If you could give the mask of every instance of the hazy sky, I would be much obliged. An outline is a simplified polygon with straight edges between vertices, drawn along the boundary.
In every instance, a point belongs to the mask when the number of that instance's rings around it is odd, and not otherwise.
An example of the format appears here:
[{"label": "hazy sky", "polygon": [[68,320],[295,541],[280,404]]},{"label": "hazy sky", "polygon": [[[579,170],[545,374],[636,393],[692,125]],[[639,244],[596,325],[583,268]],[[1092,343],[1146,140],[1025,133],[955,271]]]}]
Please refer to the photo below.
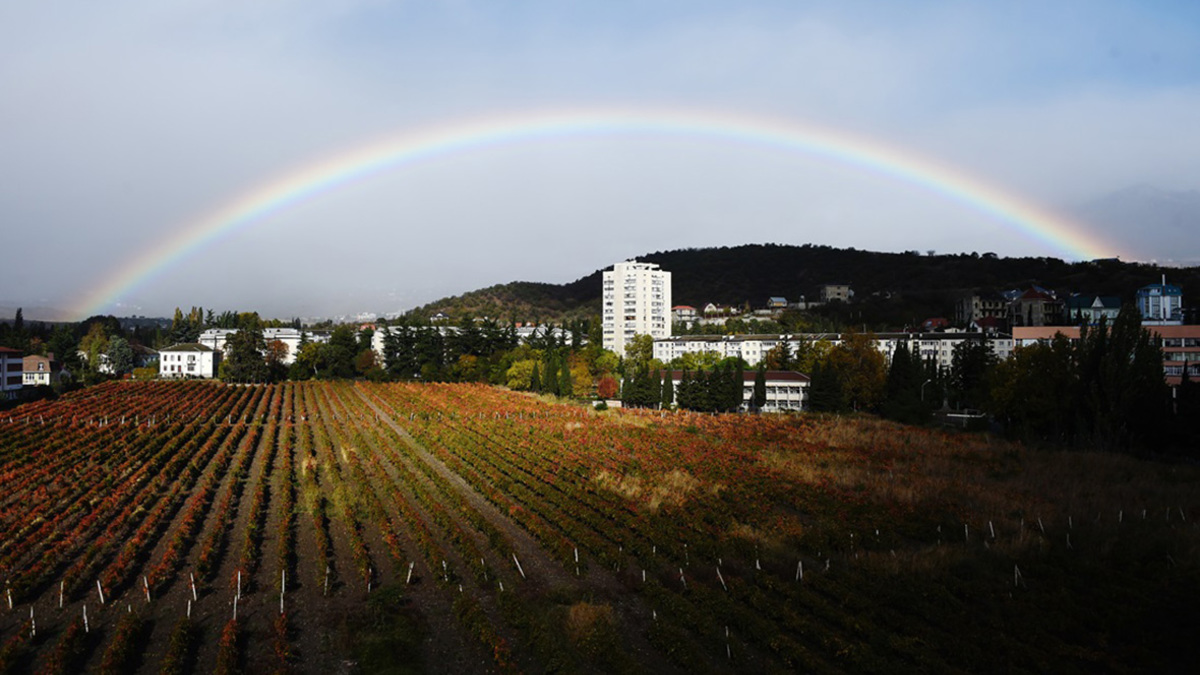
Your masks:
[{"label": "hazy sky", "polygon": [[[827,128],[934,162],[1063,215],[1131,185],[1190,192],[1200,185],[1200,3],[1135,1],[939,2],[474,1],[447,2],[212,0],[71,2],[45,1],[0,4],[0,230],[4,238],[0,302],[78,309],[86,297],[225,206],[306,167],[401,135],[504,117],[530,120],[553,111],[662,109]],[[440,297],[511,280],[565,282],[622,259],[655,250],[762,242],[815,243],[879,250],[993,251],[1002,255],[1064,255],[1060,251],[976,209],[895,177],[793,150],[685,134],[613,133],[564,136],[447,151],[282,209],[179,257],[102,309],[119,314],[169,314],[176,305],[259,311],[274,316],[397,311]],[[1144,228],[1109,237],[1124,259],[1200,259],[1200,237],[1157,236]]]}]

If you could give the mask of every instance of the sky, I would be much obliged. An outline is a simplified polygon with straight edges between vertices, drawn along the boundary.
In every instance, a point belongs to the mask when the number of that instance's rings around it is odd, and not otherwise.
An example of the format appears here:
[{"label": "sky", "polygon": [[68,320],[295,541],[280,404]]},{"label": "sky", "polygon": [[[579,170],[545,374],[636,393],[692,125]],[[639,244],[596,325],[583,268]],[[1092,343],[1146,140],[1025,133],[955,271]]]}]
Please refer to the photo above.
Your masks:
[{"label": "sky", "polygon": [[[58,308],[71,314],[164,315],[195,305],[288,317],[400,312],[438,298],[513,280],[565,283],[624,259],[659,250],[752,243],[816,244],[886,251],[988,252],[1083,259],[1108,254],[1127,260],[1200,261],[1200,236],[1146,222],[1115,224],[1095,218],[1096,204],[1136,187],[1176,196],[1200,189],[1200,2],[1109,1],[711,2],[704,0],[519,1],[207,0],[46,1],[0,4],[0,224],[6,260],[0,267],[0,304]],[[373,152],[397,159],[354,172]],[[576,120],[552,133],[539,133],[548,120]],[[995,194],[1023,208],[997,212]]]}]

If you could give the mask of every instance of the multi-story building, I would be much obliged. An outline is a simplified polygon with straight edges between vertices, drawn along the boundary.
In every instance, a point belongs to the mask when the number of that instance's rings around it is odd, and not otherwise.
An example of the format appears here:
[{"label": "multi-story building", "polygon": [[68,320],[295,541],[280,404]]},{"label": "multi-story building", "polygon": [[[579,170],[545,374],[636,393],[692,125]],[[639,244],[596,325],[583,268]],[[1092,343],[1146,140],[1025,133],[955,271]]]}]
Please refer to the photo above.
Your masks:
[{"label": "multi-story building", "polygon": [[961,326],[968,326],[987,318],[998,319],[1007,324],[1009,313],[1009,302],[1003,297],[996,293],[973,293],[959,298],[955,306],[955,324]]},{"label": "multi-story building", "polygon": [[631,260],[613,265],[613,270],[603,272],[602,289],[602,310],[603,347],[623,356],[627,344],[637,335],[645,334],[655,338],[666,338],[671,332],[671,273],[660,269],[658,265]]},{"label": "multi-story building", "polygon": [[[268,344],[278,341],[286,346],[287,350],[282,362],[286,366],[294,362],[302,341],[317,342],[327,341],[327,336],[323,334],[318,334],[289,327],[281,328],[266,328],[262,330],[264,344]],[[214,328],[203,331],[199,336],[198,342],[218,352],[223,352],[226,343],[231,335],[239,331],[235,329]]]},{"label": "multi-story building", "polygon": [[835,301],[848,302],[853,296],[853,292],[849,284],[839,283],[830,283],[819,286],[820,297],[821,301],[825,303]]},{"label": "multi-story building", "polygon": [[[1158,340],[1163,352],[1164,377],[1169,385],[1176,386],[1181,382],[1183,371],[1186,367],[1190,380],[1200,379],[1200,326],[1190,325],[1147,325],[1146,329]],[[1050,342],[1058,333],[1070,340],[1075,341],[1080,338],[1081,330],[1076,326],[1065,326],[1061,327],[1022,327],[1014,328],[1013,338],[1016,346],[1023,347],[1042,342]]]},{"label": "multi-story building", "polygon": [[1040,287],[1034,286],[1021,294],[1011,301],[1009,311],[1009,316],[1012,326],[1048,326],[1061,325],[1063,320],[1063,304],[1056,296],[1054,292]]},{"label": "multi-story building", "polygon": [[1151,322],[1159,324],[1182,324],[1183,299],[1181,286],[1166,283],[1165,274],[1161,284],[1154,284],[1143,287],[1137,291],[1136,300],[1137,307],[1145,322]]},{"label": "multi-story building", "polygon": [[195,343],[184,343],[171,346],[160,351],[159,370],[159,376],[163,378],[213,378],[217,375],[221,356],[221,352],[203,344]]},{"label": "multi-story building", "polygon": [[[714,352],[721,358],[738,357],[746,361],[748,366],[754,367],[779,345],[786,343],[793,355],[807,343],[823,341],[833,345],[841,344],[845,334],[827,333],[823,334],[701,336],[674,336],[654,341],[654,358],[666,363],[684,354]],[[1011,355],[1014,340],[1006,334],[970,332],[931,332],[927,333],[881,333],[873,335],[875,346],[889,361],[899,345],[903,344],[923,360],[933,360],[939,367],[950,368],[955,347],[967,341],[986,341],[998,358],[1004,359]]]},{"label": "multi-story building", "polygon": [[[761,410],[765,412],[799,411],[807,409],[808,394],[810,379],[808,375],[796,372],[767,370],[765,374],[766,400]],[[757,373],[751,370],[743,373],[743,409],[751,409],[753,400],[753,389]],[[677,391],[682,381],[682,371],[670,371],[673,384]]]},{"label": "multi-story building", "polygon": [[23,384],[23,355],[21,351],[5,347],[0,347],[0,399],[15,398],[21,391]]}]

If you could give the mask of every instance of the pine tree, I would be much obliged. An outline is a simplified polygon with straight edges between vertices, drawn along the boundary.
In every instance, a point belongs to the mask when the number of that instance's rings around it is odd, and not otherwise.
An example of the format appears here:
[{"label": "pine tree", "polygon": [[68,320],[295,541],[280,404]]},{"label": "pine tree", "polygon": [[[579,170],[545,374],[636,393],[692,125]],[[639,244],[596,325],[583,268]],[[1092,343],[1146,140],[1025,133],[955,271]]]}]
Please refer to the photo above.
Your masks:
[{"label": "pine tree", "polygon": [[756,410],[762,409],[766,402],[766,374],[765,365],[760,365],[756,373],[754,382],[752,400],[752,407]]},{"label": "pine tree", "polygon": [[664,375],[661,389],[662,393],[661,400],[661,405],[662,409],[667,410],[671,408],[674,401],[674,387],[672,371],[668,370]]}]

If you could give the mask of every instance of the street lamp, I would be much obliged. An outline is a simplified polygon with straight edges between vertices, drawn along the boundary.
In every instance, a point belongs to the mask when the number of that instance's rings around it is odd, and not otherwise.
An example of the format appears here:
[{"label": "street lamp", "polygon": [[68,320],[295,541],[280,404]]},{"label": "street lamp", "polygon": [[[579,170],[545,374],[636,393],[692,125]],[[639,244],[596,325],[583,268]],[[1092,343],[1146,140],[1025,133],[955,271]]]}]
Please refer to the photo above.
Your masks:
[{"label": "street lamp", "polygon": [[932,379],[927,379],[921,386],[921,395],[920,397],[922,402],[924,402],[925,398],[924,394],[925,386],[932,382]]}]

